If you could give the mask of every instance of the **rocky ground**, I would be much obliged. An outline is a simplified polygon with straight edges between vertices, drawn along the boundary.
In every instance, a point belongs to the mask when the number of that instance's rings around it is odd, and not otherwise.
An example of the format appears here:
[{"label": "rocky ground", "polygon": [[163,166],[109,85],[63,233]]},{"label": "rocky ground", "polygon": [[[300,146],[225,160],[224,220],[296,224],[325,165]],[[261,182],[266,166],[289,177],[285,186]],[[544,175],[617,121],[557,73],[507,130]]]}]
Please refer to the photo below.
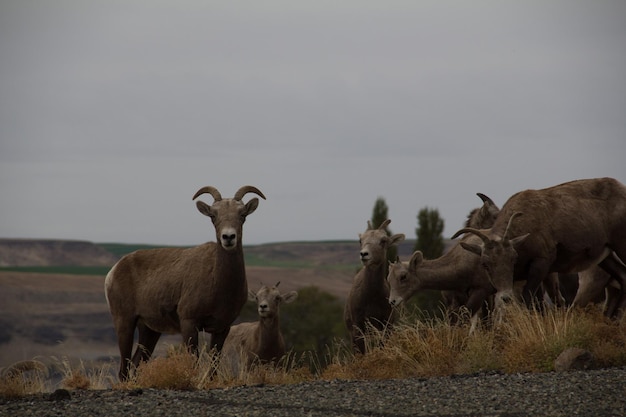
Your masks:
[{"label": "rocky ground", "polygon": [[173,391],[146,389],[131,391],[102,390],[74,391],[60,391],[12,400],[0,399],[0,416],[107,416],[111,417],[144,416],[186,416],[199,415],[222,416],[419,416],[508,416],[626,416],[626,367],[599,370],[506,375],[494,373],[466,376],[375,381],[324,381],[276,386],[254,386],[204,391]]}]

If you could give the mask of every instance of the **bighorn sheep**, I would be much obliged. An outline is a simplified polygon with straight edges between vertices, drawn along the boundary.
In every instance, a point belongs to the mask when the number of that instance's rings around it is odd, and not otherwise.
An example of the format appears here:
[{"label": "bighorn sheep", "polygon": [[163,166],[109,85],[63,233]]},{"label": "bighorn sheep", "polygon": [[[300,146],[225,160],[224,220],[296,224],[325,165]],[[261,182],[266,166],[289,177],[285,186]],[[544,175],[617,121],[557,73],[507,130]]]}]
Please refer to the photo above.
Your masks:
[{"label": "bighorn sheep", "polygon": [[[390,285],[389,303],[395,306],[407,300],[420,290],[429,289],[464,292],[468,294],[466,306],[472,317],[472,331],[475,326],[476,315],[480,310],[485,300],[498,289],[512,283],[510,276],[513,265],[508,265],[509,277],[503,283],[495,282],[494,279],[500,279],[507,274],[498,274],[490,275],[478,269],[479,258],[464,249],[464,245],[476,245],[480,243],[480,239],[476,235],[469,234],[464,236],[462,241],[439,258],[432,260],[425,260],[421,251],[415,251],[408,262],[402,262],[398,261],[391,263],[387,279]],[[502,263],[499,267],[506,269],[508,264]],[[513,243],[518,244],[518,240]]]},{"label": "bighorn sheep", "polygon": [[493,224],[498,215],[500,210],[496,204],[487,196],[481,193],[477,193],[477,196],[483,201],[483,205],[478,208],[474,208],[468,215],[465,225],[467,227],[478,229],[483,229],[490,228]]},{"label": "bighorn sheep", "polygon": [[277,288],[280,282],[272,287],[262,286],[258,292],[249,291],[249,300],[257,302],[257,309],[259,316],[259,320],[255,322],[246,322],[232,326],[224,344],[222,352],[222,359],[230,361],[234,369],[240,369],[239,360],[246,369],[256,360],[265,363],[280,360],[286,352],[284,339],[280,329],[279,316],[279,304],[293,302],[298,294],[295,290],[282,294]]},{"label": "bighorn sheep", "polygon": [[353,284],[347,299],[344,311],[344,320],[351,339],[352,346],[355,352],[365,353],[366,347],[364,336],[368,331],[370,325],[377,329],[382,331],[395,320],[395,314],[387,299],[389,295],[389,286],[386,280],[387,256],[388,248],[405,238],[405,234],[396,234],[392,236],[388,236],[386,228],[391,222],[388,218],[375,230],[369,220],[366,232],[359,234],[360,244],[360,259],[363,266],[354,277]]},{"label": "bighorn sheep", "polygon": [[[487,196],[481,193],[476,194],[483,202],[482,206],[471,210],[466,219],[465,226],[476,229],[485,229],[492,226],[499,212],[498,206]],[[441,291],[443,302],[448,312],[452,312],[457,313],[461,307],[466,305],[468,298],[467,292],[451,291]],[[456,314],[451,314],[450,319],[454,321],[456,318]]]},{"label": "bighorn sheep", "polygon": [[132,365],[136,366],[141,362],[149,359],[162,333],[180,333],[190,350],[197,353],[198,343],[198,332],[202,330],[212,334],[211,345],[220,351],[231,326],[247,299],[247,286],[242,245],[242,226],[247,216],[256,210],[259,200],[254,198],[245,203],[241,200],[248,192],[266,198],[255,186],[242,186],[231,199],[224,199],[215,187],[207,186],[202,188],[193,196],[193,200],[208,192],[214,199],[214,203],[209,205],[201,201],[196,202],[198,210],[212,219],[218,243],[210,242],[191,248],[165,248],[136,251],[123,257],[112,268],[105,278],[105,292],[117,336],[121,359],[119,375],[121,380],[127,379],[130,368],[135,327],[138,331],[138,345],[132,358]]},{"label": "bighorn sheep", "polygon": [[[552,272],[579,272],[598,264],[621,283],[623,299],[626,286],[626,267],[618,259],[626,259],[626,187],[615,179],[608,178],[578,180],[539,190],[527,190],[514,194],[503,206],[493,226],[486,235],[487,239],[494,242],[501,241],[506,229],[510,236],[530,235],[517,248],[517,259],[514,270],[514,279],[527,281],[522,295],[527,304],[533,303],[540,283]],[[512,214],[518,212],[524,214],[507,229],[508,220]],[[488,253],[492,260],[497,261],[499,255],[495,253]],[[613,251],[618,257],[609,256]]]}]

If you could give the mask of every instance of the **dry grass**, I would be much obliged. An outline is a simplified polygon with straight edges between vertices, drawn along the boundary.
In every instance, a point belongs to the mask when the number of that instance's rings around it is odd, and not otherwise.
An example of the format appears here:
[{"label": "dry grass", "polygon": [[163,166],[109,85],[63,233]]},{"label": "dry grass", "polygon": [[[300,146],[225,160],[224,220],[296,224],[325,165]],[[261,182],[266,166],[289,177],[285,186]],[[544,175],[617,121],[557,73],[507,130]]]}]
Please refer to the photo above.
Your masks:
[{"label": "dry grass", "polygon": [[549,309],[543,312],[528,310],[520,306],[507,306],[501,325],[483,325],[471,335],[468,326],[453,326],[445,319],[434,319],[413,323],[401,322],[382,345],[381,335],[372,330],[368,335],[370,351],[367,355],[334,360],[321,374],[322,379],[374,379],[441,376],[492,371],[509,373],[520,372],[546,372],[554,369],[554,361],[562,351],[569,347],[578,347],[591,351],[597,367],[626,366],[626,319],[620,322],[608,320],[597,307],[571,310]]},{"label": "dry grass", "polygon": [[[517,306],[508,306],[500,325],[482,325],[471,335],[468,325],[451,325],[446,319],[433,319],[414,322],[402,321],[391,331],[381,332],[371,329],[366,336],[369,352],[364,355],[353,355],[345,341],[337,340],[328,349],[322,362],[315,352],[298,356],[290,354],[277,364],[266,365],[255,363],[248,368],[236,370],[219,361],[215,352],[204,351],[197,357],[180,348],[169,347],[166,357],[158,357],[140,365],[132,374],[132,378],[125,383],[114,382],[112,364],[90,369],[82,363],[73,366],[66,360],[55,360],[63,376],[60,384],[67,389],[133,389],[137,387],[179,390],[213,389],[244,385],[275,384],[289,384],[313,380],[349,379],[353,380],[440,376],[495,371],[508,373],[519,372],[543,372],[553,370],[556,357],[567,347],[580,347],[591,352],[598,367],[626,366],[626,320],[612,321],[605,318],[597,307],[585,309],[533,311]],[[36,371],[2,376],[0,380],[0,396],[13,398],[43,391],[46,387],[45,373]],[[319,363],[330,363],[323,367]]]},{"label": "dry grass", "polygon": [[307,357],[296,358],[292,353],[288,355],[278,363],[269,364],[253,363],[249,367],[236,371],[226,364],[220,363],[219,358],[215,351],[202,350],[198,356],[194,355],[179,347],[169,347],[166,357],[156,358],[142,364],[132,372],[132,377],[126,382],[113,384],[113,389],[131,389],[141,387],[147,388],[181,390],[210,389],[246,385],[273,384],[283,384],[294,383],[313,379],[313,375],[305,365]]},{"label": "dry grass", "polygon": [[17,398],[36,393],[41,392],[46,388],[46,378],[48,375],[48,368],[41,362],[35,359],[31,360],[17,362],[5,369],[1,369],[0,376],[0,398]]}]

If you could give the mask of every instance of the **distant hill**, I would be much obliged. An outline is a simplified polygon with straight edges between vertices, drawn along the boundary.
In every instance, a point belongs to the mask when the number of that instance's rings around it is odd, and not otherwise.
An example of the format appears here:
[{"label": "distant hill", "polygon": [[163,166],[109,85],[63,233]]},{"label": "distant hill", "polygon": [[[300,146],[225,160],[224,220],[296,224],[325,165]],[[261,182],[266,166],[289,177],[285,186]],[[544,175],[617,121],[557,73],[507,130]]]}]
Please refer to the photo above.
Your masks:
[{"label": "distant hill", "polygon": [[57,240],[8,239],[0,239],[0,267],[25,266],[112,266],[118,259],[115,255],[103,248],[93,243],[85,241]]},{"label": "distant hill", "polygon": [[[110,267],[124,255],[138,249],[147,249],[164,246],[143,245],[137,244],[103,243],[99,244],[86,241],[22,239],[0,239],[0,267],[44,267],[67,266],[91,266]],[[358,254],[359,249],[358,241],[320,241],[280,242],[245,246],[244,250],[247,266],[308,267],[320,267],[332,265],[360,265]],[[408,259],[413,251],[415,240],[405,240],[398,245],[398,254],[404,260]]]}]

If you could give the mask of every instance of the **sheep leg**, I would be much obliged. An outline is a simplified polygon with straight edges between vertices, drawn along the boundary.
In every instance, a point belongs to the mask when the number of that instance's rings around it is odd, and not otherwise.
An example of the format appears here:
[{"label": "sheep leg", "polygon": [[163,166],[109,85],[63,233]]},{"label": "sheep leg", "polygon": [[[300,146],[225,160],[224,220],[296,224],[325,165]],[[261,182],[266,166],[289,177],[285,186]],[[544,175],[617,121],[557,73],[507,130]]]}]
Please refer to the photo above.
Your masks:
[{"label": "sheep leg", "polygon": [[532,308],[543,309],[543,305],[539,296],[541,294],[540,290],[541,284],[549,275],[549,265],[546,259],[534,259],[528,269],[527,280],[522,292],[522,298],[527,307]]},{"label": "sheep leg", "polygon": [[365,337],[362,330],[355,326],[351,332],[351,338],[354,352],[364,354],[366,349],[365,344]]},{"label": "sheep leg", "polygon": [[190,353],[198,355],[199,334],[199,330],[194,321],[190,320],[181,320],[180,327],[181,325],[181,333],[183,344],[186,345]]},{"label": "sheep leg", "polygon": [[142,362],[149,360],[161,335],[162,334],[151,329],[144,324],[140,324],[137,326],[138,330],[138,345],[132,360],[132,364],[136,367]]},{"label": "sheep leg", "polygon": [[479,318],[479,314],[483,306],[483,305],[490,293],[490,292],[482,288],[478,288],[480,289],[475,289],[471,292],[467,301],[466,306],[469,311],[471,319],[471,324],[470,333],[473,333],[477,326]]},{"label": "sheep leg", "polygon": [[230,327],[229,325],[226,329],[220,332],[213,332],[211,338],[211,349],[215,348],[217,352],[221,352],[222,349],[225,341],[230,331]]},{"label": "sheep leg", "polygon": [[129,370],[131,361],[132,351],[134,340],[135,321],[128,323],[121,322],[120,320],[115,320],[115,326],[120,354],[120,369],[118,374],[120,381],[124,381],[128,379]]},{"label": "sheep leg", "polygon": [[[626,267],[617,257],[614,252],[607,257],[598,265],[603,269],[610,274],[612,278],[616,280],[619,284],[620,290],[619,297],[618,295],[619,302],[616,303],[617,309],[623,305],[626,299]],[[618,311],[613,311],[612,314],[613,316],[622,314]]]}]

